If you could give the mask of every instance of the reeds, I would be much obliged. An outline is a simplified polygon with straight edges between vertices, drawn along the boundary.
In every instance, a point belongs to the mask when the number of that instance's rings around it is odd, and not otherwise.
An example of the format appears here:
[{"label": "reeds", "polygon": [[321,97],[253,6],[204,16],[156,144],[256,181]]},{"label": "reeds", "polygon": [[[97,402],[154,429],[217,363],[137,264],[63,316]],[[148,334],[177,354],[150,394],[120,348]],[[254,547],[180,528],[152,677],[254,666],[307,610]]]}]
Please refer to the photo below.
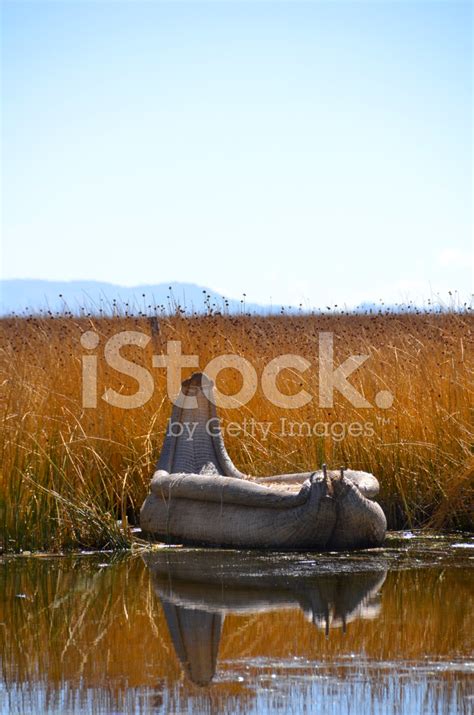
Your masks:
[{"label": "reeds", "polygon": [[[431,524],[439,528],[472,528],[473,440],[472,428],[473,318],[469,311],[387,313],[260,316],[215,314],[185,316],[179,308],[167,315],[163,310],[155,317],[122,313],[113,317],[57,315],[4,318],[0,323],[1,422],[0,527],[4,550],[40,549],[61,550],[77,547],[125,547],[133,541],[129,524],[135,522],[160,448],[171,406],[167,395],[165,370],[152,367],[152,354],[165,354],[168,340],[181,340],[183,353],[198,355],[201,370],[215,356],[232,353],[246,358],[260,375],[271,358],[288,353],[300,355],[312,364],[304,373],[284,369],[277,380],[280,391],[292,394],[304,388],[314,397],[308,405],[292,411],[273,406],[259,389],[250,402],[239,409],[221,410],[224,426],[231,421],[246,425],[247,433],[225,438],[232,458],[240,470],[256,475],[317,469],[326,461],[331,468],[343,466],[373,472],[381,482],[380,499],[392,529]],[[129,395],[137,390],[137,381],[108,367],[103,358],[103,347],[110,336],[125,330],[140,331],[151,338],[145,349],[126,345],[121,354],[147,368],[153,374],[155,390],[151,399],[140,408],[125,410],[109,405],[100,397],[108,387]],[[335,366],[353,354],[369,354],[369,359],[349,379],[373,406],[358,409],[336,391],[333,408],[323,408],[318,405],[318,339],[321,331],[334,333]],[[98,403],[96,409],[82,407],[82,358],[86,354],[98,355]],[[222,370],[216,385],[225,393],[233,394],[241,387],[241,378],[234,370]],[[85,350],[79,340],[86,330],[95,330],[101,339],[96,350]],[[382,389],[394,393],[393,405],[387,409],[376,407],[375,396]],[[305,428],[282,433],[282,418],[297,424],[319,425],[316,435]],[[348,424],[364,424],[362,436],[351,433]],[[266,437],[256,423],[270,423]],[[185,369],[183,379],[194,370]]]}]

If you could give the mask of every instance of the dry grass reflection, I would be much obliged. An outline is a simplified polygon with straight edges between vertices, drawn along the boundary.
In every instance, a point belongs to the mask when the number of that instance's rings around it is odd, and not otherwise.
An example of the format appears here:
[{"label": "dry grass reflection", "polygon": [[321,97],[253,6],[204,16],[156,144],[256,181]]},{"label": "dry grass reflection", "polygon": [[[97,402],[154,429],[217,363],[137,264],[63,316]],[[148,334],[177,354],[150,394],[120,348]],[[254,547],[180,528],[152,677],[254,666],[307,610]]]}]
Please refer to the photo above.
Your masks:
[{"label": "dry grass reflection", "polygon": [[[234,710],[256,707],[263,685],[268,680],[267,696],[272,694],[276,681],[287,698],[296,682],[291,673],[303,679],[310,691],[323,664],[325,677],[350,684],[355,668],[358,673],[355,683],[365,682],[383,688],[384,672],[402,684],[412,682],[404,672],[410,664],[419,666],[433,662],[458,662],[471,653],[473,628],[471,600],[472,578],[466,569],[441,567],[393,571],[373,573],[352,574],[294,579],[285,571],[271,590],[266,582],[239,585],[237,576],[230,584],[228,574],[200,584],[183,578],[173,565],[167,579],[163,558],[159,569],[148,568],[140,556],[121,558],[102,556],[9,559],[0,565],[0,613],[2,678],[4,691],[16,700],[40,698],[47,692],[54,699],[60,691],[80,699],[95,690],[99,712],[101,699],[121,709],[130,697],[145,699],[147,708],[180,707],[187,701],[203,711],[228,710],[236,698]],[[184,667],[169,616],[170,605],[188,613],[220,614],[222,631],[215,645],[215,671],[204,688],[192,683],[193,665]],[[445,666],[435,676],[453,690],[464,688],[464,675]],[[196,621],[182,619],[179,624],[191,623],[191,630],[182,642],[192,651],[193,632],[202,638],[205,630],[193,629]],[[325,616],[314,618],[327,600],[328,635],[325,631]],[[202,658],[202,645],[196,649]]]}]

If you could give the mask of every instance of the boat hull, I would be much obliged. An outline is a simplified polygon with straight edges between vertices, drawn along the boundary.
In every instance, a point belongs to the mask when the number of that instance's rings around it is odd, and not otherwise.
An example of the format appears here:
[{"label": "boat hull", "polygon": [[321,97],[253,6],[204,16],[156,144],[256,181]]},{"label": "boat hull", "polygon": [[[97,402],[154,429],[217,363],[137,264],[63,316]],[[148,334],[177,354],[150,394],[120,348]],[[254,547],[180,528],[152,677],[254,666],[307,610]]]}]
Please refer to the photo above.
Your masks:
[{"label": "boat hull", "polygon": [[[298,492],[288,492],[230,477],[157,473],[152,481],[151,490],[142,507],[139,522],[143,531],[167,543],[199,544],[209,546],[254,549],[300,550],[305,549],[328,550],[379,546],[384,539],[386,527],[385,515],[379,505],[361,495],[356,486],[345,478],[335,483],[321,479],[305,482]],[[354,507],[358,515],[358,523],[352,523],[349,533],[343,528],[349,515],[354,514]]]}]

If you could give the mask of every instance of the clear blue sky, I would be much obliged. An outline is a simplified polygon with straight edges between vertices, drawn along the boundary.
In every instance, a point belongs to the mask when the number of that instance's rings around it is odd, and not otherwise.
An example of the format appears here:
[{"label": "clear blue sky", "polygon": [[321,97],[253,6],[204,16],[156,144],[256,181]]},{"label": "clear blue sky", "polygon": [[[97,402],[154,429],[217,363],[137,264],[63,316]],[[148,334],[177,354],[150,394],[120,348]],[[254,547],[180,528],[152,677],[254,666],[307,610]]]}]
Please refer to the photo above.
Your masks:
[{"label": "clear blue sky", "polygon": [[468,2],[226,2],[15,1],[3,3],[3,201],[2,276],[54,279],[98,279],[128,285],[178,280],[198,283],[235,298],[246,292],[248,301],[316,305],[374,300],[422,299],[452,289],[467,297],[472,289],[472,4]]}]

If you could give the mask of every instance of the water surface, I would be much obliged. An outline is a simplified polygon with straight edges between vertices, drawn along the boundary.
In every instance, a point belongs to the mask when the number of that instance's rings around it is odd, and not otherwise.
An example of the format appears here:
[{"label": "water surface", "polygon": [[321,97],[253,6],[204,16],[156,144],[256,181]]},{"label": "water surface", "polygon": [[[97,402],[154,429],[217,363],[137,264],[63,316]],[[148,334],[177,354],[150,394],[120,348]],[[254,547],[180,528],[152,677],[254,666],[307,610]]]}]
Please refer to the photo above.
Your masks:
[{"label": "water surface", "polygon": [[0,628],[1,648],[0,711],[11,713],[261,713],[279,711],[287,713],[460,713],[472,711],[472,663],[474,538],[460,535],[445,537],[405,533],[390,535],[384,548],[341,554],[268,554],[200,549],[162,548],[125,556],[101,553],[61,557],[6,557],[0,564]]}]

